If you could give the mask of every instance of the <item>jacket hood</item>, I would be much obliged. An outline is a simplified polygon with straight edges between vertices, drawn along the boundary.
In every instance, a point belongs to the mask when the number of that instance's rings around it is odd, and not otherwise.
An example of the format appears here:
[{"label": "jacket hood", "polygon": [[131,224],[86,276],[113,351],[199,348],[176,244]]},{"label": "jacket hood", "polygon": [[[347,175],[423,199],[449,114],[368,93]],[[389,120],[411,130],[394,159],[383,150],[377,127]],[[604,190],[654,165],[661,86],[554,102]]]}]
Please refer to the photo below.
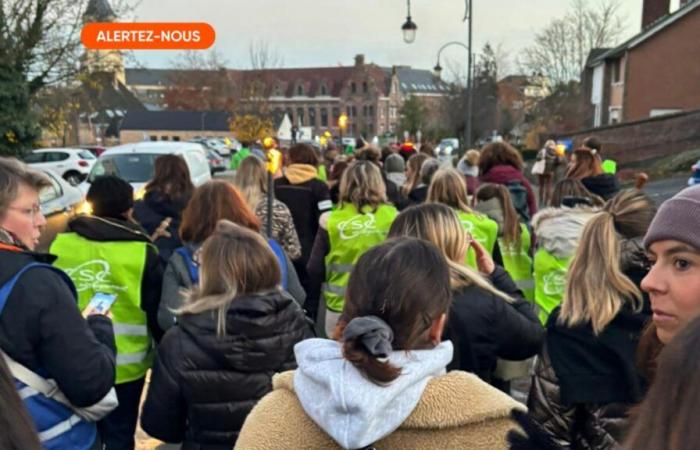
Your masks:
[{"label": "jacket hood", "polygon": [[457,170],[461,173],[466,176],[478,177],[479,173],[479,169],[478,166],[473,166],[469,164],[465,157],[459,160],[457,166]]},{"label": "jacket hood", "polygon": [[386,174],[388,180],[393,182],[398,188],[401,188],[406,182],[406,176],[404,173],[394,172],[390,172]]},{"label": "jacket hood", "polygon": [[79,216],[68,223],[68,231],[74,232],[87,239],[95,241],[133,241],[146,242],[151,243],[150,239],[139,225],[125,220],[108,219],[95,216]]},{"label": "jacket hood", "polygon": [[566,258],[574,254],[580,240],[583,229],[588,221],[600,210],[596,208],[584,207],[569,208],[565,207],[559,208],[547,208],[540,211],[533,217],[532,223],[533,229],[537,237],[539,245],[552,255],[558,258]]},{"label": "jacket hood", "polygon": [[233,300],[226,314],[226,335],[217,337],[217,315],[215,311],[209,311],[197,314],[186,314],[179,317],[179,326],[206,353],[221,362],[223,366],[242,371],[248,370],[258,372],[267,370],[276,371],[289,359],[293,352],[293,345],[308,335],[309,327],[306,322],[304,314],[297,302],[280,290],[238,297]]},{"label": "jacket hood", "polygon": [[318,174],[316,167],[311,165],[303,164],[292,164],[286,168],[285,172],[285,176],[291,184],[298,184],[306,182],[317,178]]},{"label": "jacket hood", "polygon": [[486,173],[481,175],[481,179],[484,181],[502,184],[506,183],[515,179],[520,179],[524,177],[521,171],[514,167],[509,165],[498,165],[493,167]]},{"label": "jacket hood", "polygon": [[159,191],[150,191],[145,194],[143,201],[146,206],[161,216],[174,218],[180,218],[182,211],[186,205],[172,201],[168,196]]},{"label": "jacket hood", "polygon": [[447,340],[431,350],[393,351],[388,359],[393,365],[402,369],[401,376],[388,385],[378,385],[369,380],[351,363],[343,358],[341,344],[335,341],[323,339],[311,339],[299,343],[294,347],[299,368],[294,375],[294,389],[304,410],[312,420],[345,449],[361,448],[370,445],[395,431],[411,414],[419,402],[428,383],[432,378],[445,374],[445,368],[452,359],[454,346]]},{"label": "jacket hood", "polygon": [[497,198],[492,198],[485,201],[479,201],[476,205],[474,209],[479,212],[487,216],[498,223],[499,227],[499,236],[503,235],[504,219],[504,214],[503,209],[500,202]]}]

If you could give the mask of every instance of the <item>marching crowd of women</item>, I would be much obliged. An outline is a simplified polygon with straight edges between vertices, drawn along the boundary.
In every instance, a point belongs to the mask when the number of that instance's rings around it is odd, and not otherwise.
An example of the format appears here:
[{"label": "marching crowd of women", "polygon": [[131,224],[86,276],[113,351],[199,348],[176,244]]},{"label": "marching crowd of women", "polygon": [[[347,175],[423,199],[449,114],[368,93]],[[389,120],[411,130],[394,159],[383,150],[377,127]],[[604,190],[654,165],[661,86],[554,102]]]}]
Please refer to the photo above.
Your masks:
[{"label": "marching crowd of women", "polygon": [[[700,337],[700,269],[700,188],[687,188],[658,208],[641,189],[622,189],[616,176],[603,170],[599,141],[589,139],[568,157],[545,147],[538,158],[545,162],[539,200],[528,179],[521,153],[503,141],[468,151],[455,167],[438,161],[427,151],[363,148],[350,155],[299,144],[285,151],[285,165],[269,193],[265,163],[253,154],[240,162],[233,181],[217,180],[193,187],[186,164],[177,156],[160,156],[143,200],[134,201],[132,186],[114,175],[94,179],[87,194],[94,214],[74,218],[52,244],[49,255],[34,252],[45,221],[38,202],[47,180],[15,159],[0,158],[0,399],[0,449],[134,449],[137,424],[149,435],[187,450],[252,449],[626,449],[673,450],[700,446],[700,435],[692,425],[700,394],[693,380],[700,374],[700,364],[693,354]],[[516,386],[530,386],[525,405],[510,396]],[[111,295],[112,307],[98,308],[94,299]]]}]

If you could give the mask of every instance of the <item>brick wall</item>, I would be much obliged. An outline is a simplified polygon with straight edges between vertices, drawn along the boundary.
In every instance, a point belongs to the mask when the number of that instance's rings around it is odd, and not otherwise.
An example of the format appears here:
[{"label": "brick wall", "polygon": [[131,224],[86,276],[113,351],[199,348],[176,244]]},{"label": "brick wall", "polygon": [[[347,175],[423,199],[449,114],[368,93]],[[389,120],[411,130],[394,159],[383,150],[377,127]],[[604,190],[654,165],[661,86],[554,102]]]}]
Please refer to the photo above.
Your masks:
[{"label": "brick wall", "polygon": [[621,163],[646,160],[652,158],[700,148],[700,110],[659,117],[593,129],[584,130],[571,134],[563,135],[556,137],[573,139],[575,147],[580,145],[585,138],[593,135],[599,138],[603,144],[603,153],[605,158],[612,158]]}]

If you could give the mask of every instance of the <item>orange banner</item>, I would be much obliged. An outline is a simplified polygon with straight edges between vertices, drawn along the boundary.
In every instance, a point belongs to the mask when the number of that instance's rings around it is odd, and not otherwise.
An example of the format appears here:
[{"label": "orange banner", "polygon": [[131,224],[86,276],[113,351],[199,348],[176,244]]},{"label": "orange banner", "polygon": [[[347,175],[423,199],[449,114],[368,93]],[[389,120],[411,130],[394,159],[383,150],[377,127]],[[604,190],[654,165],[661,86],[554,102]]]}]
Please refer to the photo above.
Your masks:
[{"label": "orange banner", "polygon": [[81,33],[81,41],[86,48],[97,50],[202,50],[210,48],[215,42],[216,33],[212,26],[206,23],[89,23],[84,26]]}]

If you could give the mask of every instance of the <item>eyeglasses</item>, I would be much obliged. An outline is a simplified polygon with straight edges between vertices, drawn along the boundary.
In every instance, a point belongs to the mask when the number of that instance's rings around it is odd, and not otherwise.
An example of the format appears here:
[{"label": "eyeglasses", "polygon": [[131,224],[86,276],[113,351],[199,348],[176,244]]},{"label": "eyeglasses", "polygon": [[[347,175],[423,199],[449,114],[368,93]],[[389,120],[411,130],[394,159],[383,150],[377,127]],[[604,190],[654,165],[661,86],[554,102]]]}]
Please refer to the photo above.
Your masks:
[{"label": "eyeglasses", "polygon": [[33,205],[31,208],[10,207],[7,209],[17,211],[28,217],[30,217],[33,223],[35,222],[37,217],[41,215],[41,208],[37,205]]}]

